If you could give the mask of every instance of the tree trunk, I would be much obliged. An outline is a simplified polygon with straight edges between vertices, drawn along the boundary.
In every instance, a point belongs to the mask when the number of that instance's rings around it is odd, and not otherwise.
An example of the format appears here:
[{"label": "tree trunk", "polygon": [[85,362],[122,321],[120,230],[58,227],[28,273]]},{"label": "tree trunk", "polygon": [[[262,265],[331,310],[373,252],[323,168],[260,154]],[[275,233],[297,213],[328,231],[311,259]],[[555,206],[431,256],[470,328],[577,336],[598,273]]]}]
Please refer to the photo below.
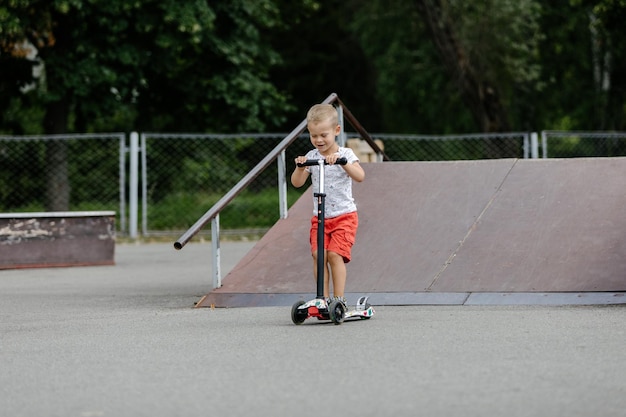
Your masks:
[{"label": "tree trunk", "polygon": [[454,24],[443,10],[445,0],[414,0],[445,66],[450,75],[458,84],[462,98],[468,107],[480,129],[484,132],[501,132],[510,131],[507,113],[502,104],[496,87],[493,82],[484,78],[471,61],[469,55],[458,40],[454,31]]},{"label": "tree trunk", "polygon": [[[47,177],[46,198],[46,211],[68,211],[70,199],[70,187],[68,175],[67,141],[61,140],[52,140],[47,142],[46,149],[46,173]],[[46,111],[44,122],[44,129],[46,134],[61,134],[66,133],[67,129],[69,110],[69,99],[65,98],[48,104]]]}]

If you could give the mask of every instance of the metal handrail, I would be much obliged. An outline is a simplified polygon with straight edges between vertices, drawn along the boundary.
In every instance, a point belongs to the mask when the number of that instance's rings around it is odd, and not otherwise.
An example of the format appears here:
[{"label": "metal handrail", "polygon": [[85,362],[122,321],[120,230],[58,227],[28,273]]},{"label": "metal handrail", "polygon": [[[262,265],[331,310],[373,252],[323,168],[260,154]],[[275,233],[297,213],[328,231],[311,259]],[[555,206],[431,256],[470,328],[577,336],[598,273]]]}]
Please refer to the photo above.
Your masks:
[{"label": "metal handrail", "polygon": [[219,200],[193,225],[174,243],[175,249],[179,250],[201,229],[210,221],[214,218],[244,189],[265,169],[278,157],[282,150],[291,144],[306,128],[306,121],[303,121],[288,135],[269,153],[246,175],[227,193]]},{"label": "metal handrail", "polygon": [[[290,133],[245,176],[226,194],[217,202],[180,237],[174,244],[174,248],[178,250],[182,249],[194,235],[196,235],[205,225],[218,216],[221,211],[260,174],[306,129],[306,118]],[[336,100],[342,107],[344,116],[361,136],[371,147],[375,152],[381,155],[386,162],[390,160],[339,98],[336,93],[332,93],[321,103],[326,104],[333,104]]]},{"label": "metal handrail", "polygon": [[344,116],[361,136],[365,140],[375,153],[382,156],[383,161],[390,161],[390,159],[383,151],[369,134],[363,127],[341,100],[335,95],[335,100],[339,103],[343,110]]}]

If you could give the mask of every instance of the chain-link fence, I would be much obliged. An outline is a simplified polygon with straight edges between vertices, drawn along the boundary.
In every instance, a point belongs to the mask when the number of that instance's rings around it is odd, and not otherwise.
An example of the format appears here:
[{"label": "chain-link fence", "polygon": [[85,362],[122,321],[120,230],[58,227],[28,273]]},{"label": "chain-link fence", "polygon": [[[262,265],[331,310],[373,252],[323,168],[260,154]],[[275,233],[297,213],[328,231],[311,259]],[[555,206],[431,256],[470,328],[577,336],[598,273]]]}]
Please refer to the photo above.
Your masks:
[{"label": "chain-link fence", "polygon": [[118,213],[117,225],[123,229],[126,221],[125,196],[125,176],[127,169],[125,158],[125,140],[126,134],[122,133],[100,134],[25,136],[0,136],[0,212],[15,212],[76,211],[110,210]]},{"label": "chain-link fence", "polygon": [[541,131],[541,150],[543,158],[597,157],[605,157],[626,156],[626,132],[586,132],[564,131]]},{"label": "chain-link fence", "polygon": [[[47,136],[0,136],[0,212],[34,212],[66,210],[71,211],[116,210],[118,234],[127,235],[134,216],[141,219],[141,233],[145,235],[161,234],[176,235],[185,230],[197,220],[283,140],[287,134],[239,134],[235,135],[142,133],[137,148],[139,163],[132,164],[132,146],[128,147],[130,135],[114,134]],[[541,145],[536,134],[522,133],[460,135],[445,136],[372,134],[392,161],[428,161],[534,157],[540,149],[544,157],[626,156],[626,133],[590,132],[560,132],[546,131],[541,133]],[[224,234],[230,230],[258,232],[271,227],[280,217],[278,182],[278,163],[273,163],[220,213],[220,222]],[[293,167],[290,161],[312,148],[307,134],[302,134],[286,149],[287,177]],[[305,190],[288,186],[287,205],[291,205]],[[358,134],[347,132],[342,139],[352,146]],[[130,197],[136,194],[141,207],[134,207]]]},{"label": "chain-link fence", "polygon": [[[239,134],[235,135],[201,134],[173,134],[143,133],[141,137],[141,148],[145,150],[145,158],[141,158],[145,166],[145,175],[142,192],[145,203],[142,219],[142,232],[149,234],[184,230],[191,225],[267,155],[287,134]],[[223,229],[228,230],[236,229],[254,231],[270,227],[279,219],[278,192],[278,164],[273,164],[252,182],[243,193],[236,197],[220,215],[220,221]],[[309,139],[299,138],[288,151],[294,158],[297,152],[304,152]],[[299,197],[301,190],[289,189],[289,205]]]},{"label": "chain-link fence", "polygon": [[384,145],[384,150],[391,160],[398,161],[431,161],[454,160],[467,160],[509,158],[530,158],[530,134],[525,132],[513,133],[474,134],[460,135],[406,135],[378,134],[372,135],[377,139],[381,140]]}]

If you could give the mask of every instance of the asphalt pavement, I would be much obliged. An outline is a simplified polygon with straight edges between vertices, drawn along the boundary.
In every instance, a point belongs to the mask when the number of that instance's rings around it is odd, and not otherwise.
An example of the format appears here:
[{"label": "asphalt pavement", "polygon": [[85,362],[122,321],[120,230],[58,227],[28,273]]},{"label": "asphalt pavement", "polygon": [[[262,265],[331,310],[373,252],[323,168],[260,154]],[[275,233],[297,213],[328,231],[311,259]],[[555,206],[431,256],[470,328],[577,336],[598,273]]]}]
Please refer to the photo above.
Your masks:
[{"label": "asphalt pavement", "polygon": [[[312,416],[316,415],[403,416],[623,416],[626,412],[626,305],[595,306],[377,306],[374,318],[336,325],[311,319],[298,327],[291,322],[289,307],[267,307],[222,309],[194,308],[194,304],[211,288],[210,243],[191,243],[181,251],[175,251],[170,243],[156,244],[117,244],[115,266],[11,270],[0,271],[0,415],[13,417],[186,416],[197,414],[228,416]],[[221,242],[222,271],[225,275],[252,246],[254,242]]]}]

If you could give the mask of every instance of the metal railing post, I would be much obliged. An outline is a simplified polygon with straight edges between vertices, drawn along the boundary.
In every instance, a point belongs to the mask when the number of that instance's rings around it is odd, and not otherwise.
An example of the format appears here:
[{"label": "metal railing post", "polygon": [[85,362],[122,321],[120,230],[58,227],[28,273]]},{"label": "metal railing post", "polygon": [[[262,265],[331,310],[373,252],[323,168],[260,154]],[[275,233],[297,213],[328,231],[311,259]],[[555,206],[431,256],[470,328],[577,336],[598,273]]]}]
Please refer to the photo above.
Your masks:
[{"label": "metal railing post", "polygon": [[126,135],[122,134],[120,138],[119,172],[119,192],[120,202],[119,206],[120,214],[120,230],[122,233],[127,232],[126,217],[126,155],[127,151],[126,142]]},{"label": "metal railing post", "polygon": [[536,132],[532,132],[531,135],[531,158],[536,159],[538,158],[538,135]]},{"label": "metal railing post", "polygon": [[147,236],[148,232],[147,218],[148,204],[148,197],[147,192],[148,188],[147,165],[146,138],[146,134],[142,133],[140,138],[141,138],[140,148],[141,156],[141,180],[142,202],[142,232],[143,236]]},{"label": "metal railing post", "polygon": [[345,121],[343,113],[343,108],[342,104],[337,106],[338,117],[339,123],[341,127],[341,131],[339,137],[339,144],[341,147],[345,147],[347,142],[345,130]]},{"label": "metal railing post", "polygon": [[135,239],[137,238],[138,223],[138,165],[139,139],[138,132],[131,132],[130,137],[130,176],[129,187],[130,185],[129,196],[130,203],[129,212],[129,234],[130,238]]},{"label": "metal railing post", "polygon": [[530,154],[530,150],[529,149],[530,145],[529,140],[529,136],[528,134],[524,134],[523,139],[523,157],[524,159],[528,159]]},{"label": "metal railing post", "polygon": [[279,202],[279,210],[281,219],[286,219],[288,215],[287,187],[286,155],[285,149],[283,150],[277,158],[278,168],[278,180]]},{"label": "metal railing post", "polygon": [[213,289],[221,287],[221,269],[220,248],[220,244],[219,217],[218,213],[211,221],[212,250],[213,264]]}]

